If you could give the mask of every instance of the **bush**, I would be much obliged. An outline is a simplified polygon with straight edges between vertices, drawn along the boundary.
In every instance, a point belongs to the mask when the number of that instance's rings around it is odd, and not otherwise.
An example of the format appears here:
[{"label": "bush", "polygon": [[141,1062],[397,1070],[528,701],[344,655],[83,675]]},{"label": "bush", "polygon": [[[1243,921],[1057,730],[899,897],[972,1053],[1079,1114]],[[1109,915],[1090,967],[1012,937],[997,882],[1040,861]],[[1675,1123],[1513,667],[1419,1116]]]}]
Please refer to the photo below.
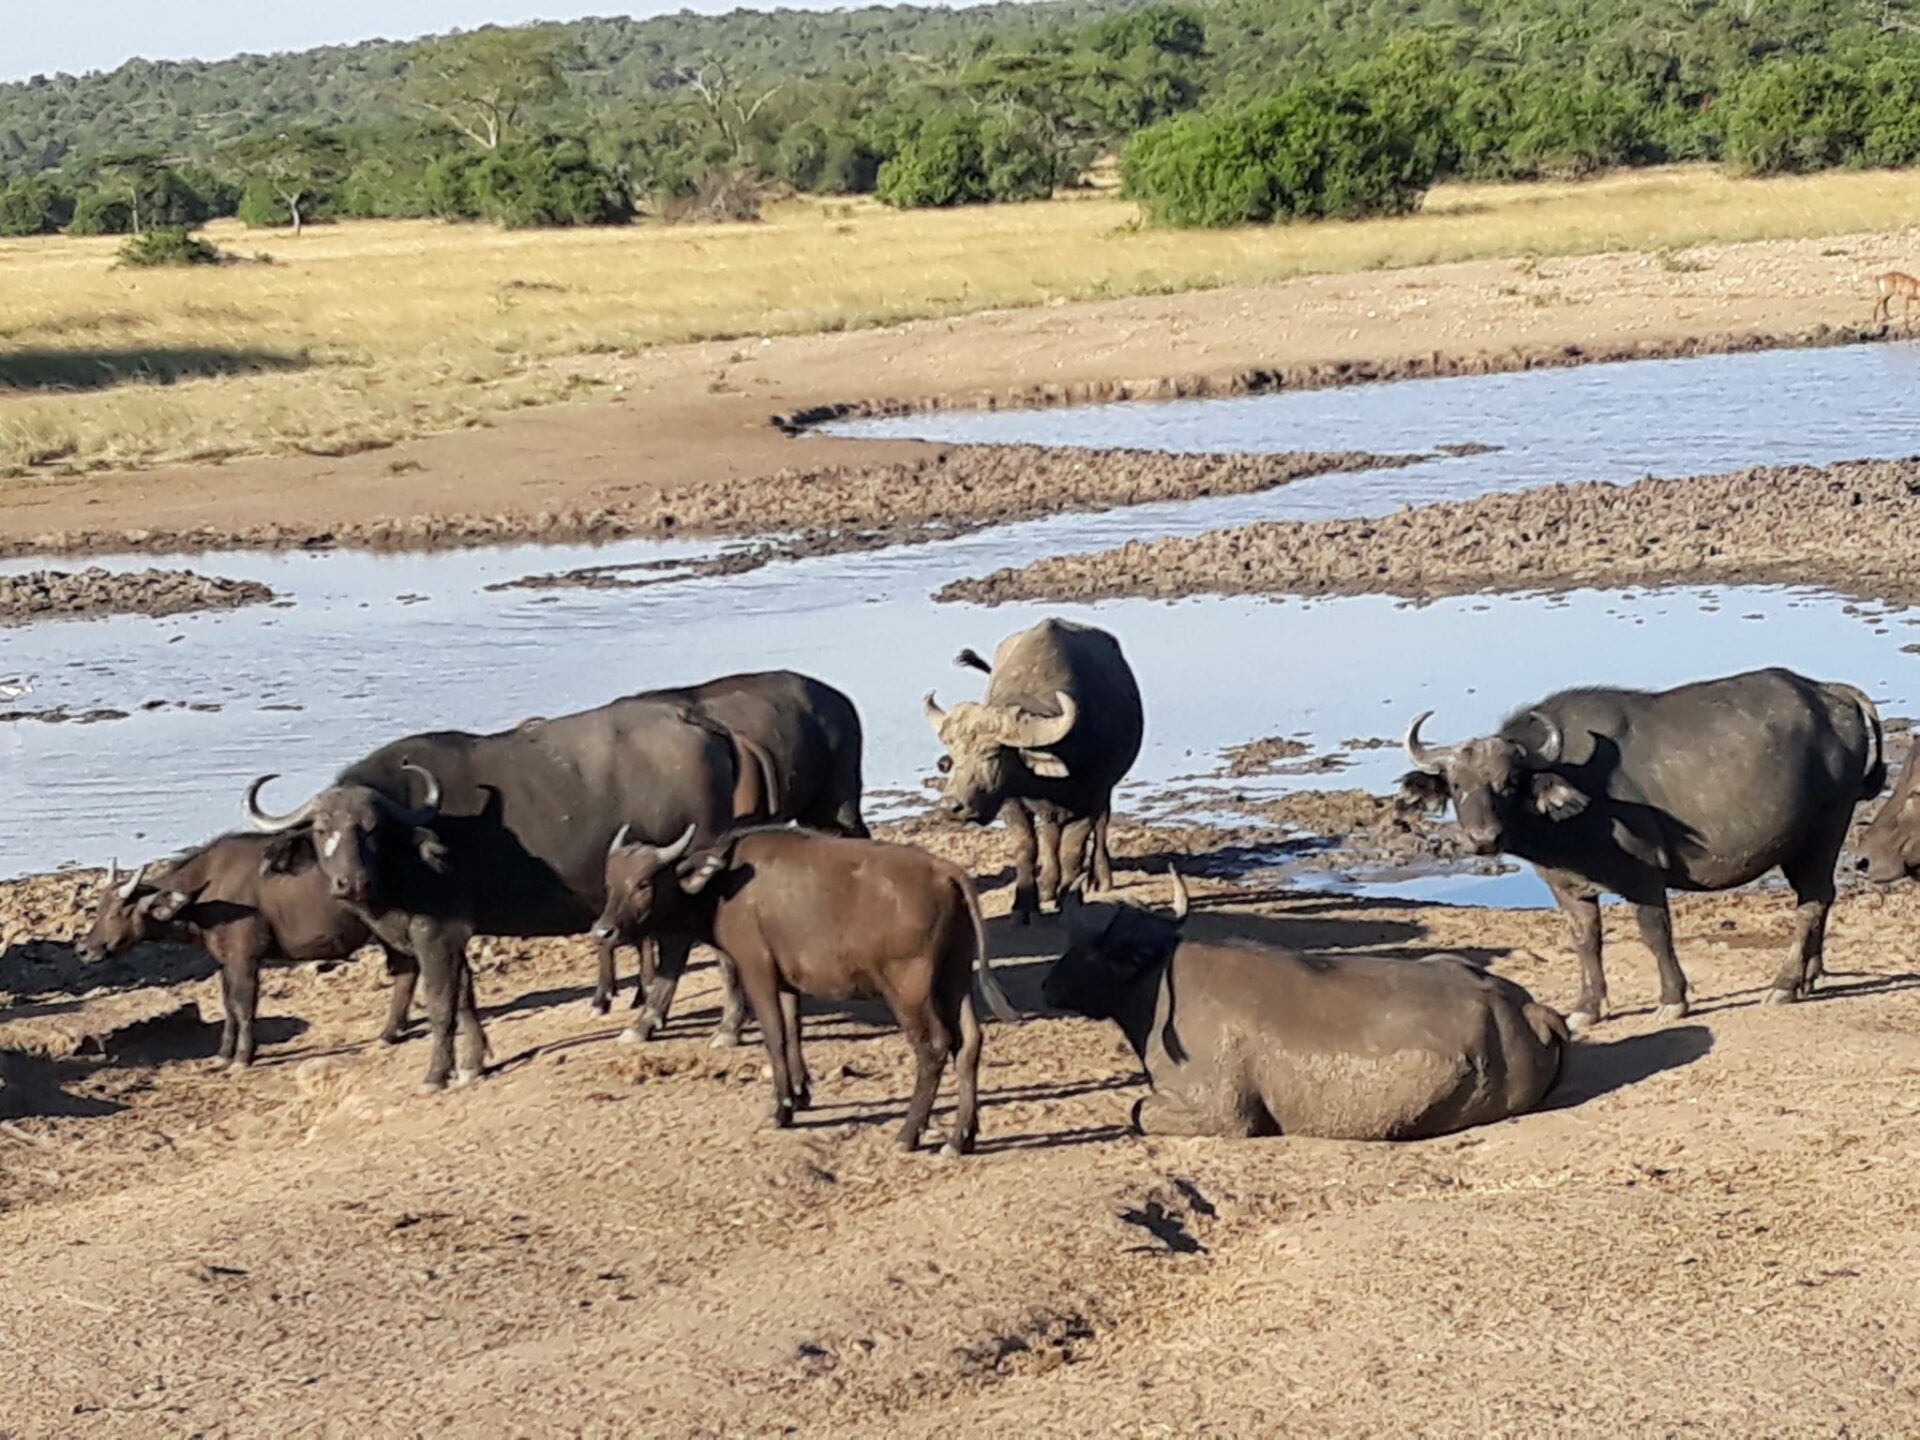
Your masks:
[{"label": "bush", "polygon": [[756,222],[761,218],[762,196],[760,184],[750,176],[737,173],[716,173],[701,177],[694,182],[690,192],[670,197],[661,207],[661,218],[670,223],[693,223]]},{"label": "bush", "polygon": [[169,226],[152,229],[131,237],[120,247],[119,263],[139,268],[180,267],[221,263],[224,257],[216,247],[182,227]]},{"label": "bush", "polygon": [[475,173],[481,163],[480,157],[465,151],[445,156],[429,165],[423,177],[425,213],[444,220],[467,220],[479,218],[481,212],[474,185]]},{"label": "bush", "polygon": [[878,169],[876,194],[883,203],[902,208],[942,207],[981,202],[988,198],[987,180],[978,129],[970,118],[946,112],[931,116],[894,156]]},{"label": "bush", "polygon": [[1138,133],[1122,159],[1126,192],[1140,201],[1150,220],[1179,226],[1222,226],[1301,218],[1346,218],[1407,213],[1415,208],[1434,177],[1435,155],[1372,109],[1363,94],[1349,87],[1313,82],[1288,89],[1270,100],[1239,109],[1183,115]]},{"label": "bush", "polygon": [[1057,178],[1057,161],[1033,122],[1016,114],[987,117],[979,126],[980,146],[987,198],[996,202],[1044,199],[1052,194]]},{"label": "bush", "polygon": [[802,192],[817,192],[825,172],[829,141],[825,130],[816,122],[804,121],[788,128],[778,144],[774,159],[774,174],[793,189]]},{"label": "bush", "polygon": [[45,181],[36,179],[21,179],[0,190],[0,235],[13,237],[55,233],[70,223],[74,212],[74,199]]},{"label": "bush", "polygon": [[486,155],[472,168],[468,182],[472,202],[479,214],[508,228],[560,227],[627,223],[635,214],[630,196],[610,172],[592,161],[584,143],[576,139],[545,140],[501,148]]},{"label": "bush", "polygon": [[1737,168],[1752,174],[1811,171],[1860,161],[1868,119],[1867,94],[1858,76],[1816,56],[1773,60],[1756,70],[1739,86],[1726,115],[1726,156]]},{"label": "bush", "polygon": [[132,227],[132,211],[128,201],[94,191],[81,194],[75,202],[72,218],[66,228],[68,234],[76,236],[93,236],[131,233]]},{"label": "bush", "polygon": [[881,158],[865,140],[851,135],[834,135],[829,138],[817,187],[820,194],[872,194],[877,187]]}]

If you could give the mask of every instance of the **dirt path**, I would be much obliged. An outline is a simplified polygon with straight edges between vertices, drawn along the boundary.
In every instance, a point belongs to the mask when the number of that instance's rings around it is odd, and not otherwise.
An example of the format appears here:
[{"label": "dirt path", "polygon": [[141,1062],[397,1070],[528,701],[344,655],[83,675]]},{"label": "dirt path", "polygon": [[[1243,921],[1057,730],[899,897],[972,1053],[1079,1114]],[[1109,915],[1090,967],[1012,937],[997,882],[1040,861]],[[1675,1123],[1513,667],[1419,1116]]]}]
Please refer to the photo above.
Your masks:
[{"label": "dirt path", "polygon": [[[1610,914],[1614,991],[1627,1014],[1577,1050],[1555,1109],[1466,1135],[1411,1145],[1140,1140],[1121,1135],[1136,1068],[1111,1027],[1045,1016],[989,1031],[982,1153],[959,1163],[889,1150],[911,1069],[899,1038],[865,1012],[817,1012],[808,1045],[821,1107],[792,1133],[765,1132],[758,1052],[711,1050],[712,972],[691,976],[669,1037],[634,1052],[585,1011],[589,960],[578,944],[489,945],[480,984],[501,1073],[471,1091],[415,1100],[420,1048],[369,1049],[384,981],[374,964],[278,972],[267,988],[264,1064],[242,1081],[205,1072],[209,1027],[189,1025],[122,1042],[109,1060],[10,1058],[6,1099],[20,1116],[0,1138],[0,1415],[20,1435],[803,1434],[1685,1434],[1898,1435],[1920,1426],[1912,1353],[1920,1341],[1920,1168],[1912,1078],[1920,1072],[1920,988],[1909,945],[1920,892],[1846,898],[1834,917],[1828,996],[1793,1008],[1757,1004],[1790,933],[1788,903],[1768,894],[1682,899],[1676,926],[1699,1012],[1665,1030],[1651,1025],[1652,966]],[[1373,903],[1205,884],[1198,926],[1313,947],[1465,948],[1564,1006],[1574,971],[1556,916]],[[7,888],[6,933],[63,934],[82,886],[70,879]],[[1029,1007],[1057,933],[993,921],[994,945],[1017,1002]],[[217,1014],[211,988],[155,952],[137,966]],[[1126,834],[1122,880],[1159,899],[1141,834]],[[64,945],[41,941],[33,985],[72,973]],[[12,947],[4,971],[18,985],[30,954]]]},{"label": "dirt path", "polygon": [[[0,545],[14,550],[225,543],[468,543],[517,537],[656,532],[707,485],[748,485],[747,512],[791,489],[792,475],[923,460],[926,447],[787,437],[770,420],[857,401],[904,407],[1224,392],[1267,383],[1337,383],[1359,378],[1466,371],[1844,339],[1868,317],[1867,273],[1909,259],[1909,239],[1897,234],[1699,248],[1682,268],[1636,253],[1524,262],[1472,262],[1193,294],[994,313],[848,334],[670,347],[576,364],[612,390],[606,399],[505,416],[491,426],[341,458],[293,457],[84,477],[49,477],[10,484],[0,515]],[[911,493],[900,495],[898,520],[920,514]]]}]

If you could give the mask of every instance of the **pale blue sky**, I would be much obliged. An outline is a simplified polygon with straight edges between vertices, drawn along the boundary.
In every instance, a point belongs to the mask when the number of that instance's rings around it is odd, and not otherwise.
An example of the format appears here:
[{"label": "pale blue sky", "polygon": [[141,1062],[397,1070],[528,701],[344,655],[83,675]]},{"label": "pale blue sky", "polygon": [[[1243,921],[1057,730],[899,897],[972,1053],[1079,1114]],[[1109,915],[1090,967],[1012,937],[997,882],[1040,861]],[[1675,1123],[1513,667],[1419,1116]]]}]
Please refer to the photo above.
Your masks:
[{"label": "pale blue sky", "polygon": [[[25,78],[34,74],[112,69],[130,57],[216,59],[244,52],[274,52],[379,37],[401,39],[479,25],[612,14],[646,16],[686,9],[711,13],[740,8],[774,8],[773,4],[723,0],[596,0],[332,0],[0,0],[9,13],[0,34],[0,80]],[[834,0],[779,0],[781,8],[840,9]]]}]

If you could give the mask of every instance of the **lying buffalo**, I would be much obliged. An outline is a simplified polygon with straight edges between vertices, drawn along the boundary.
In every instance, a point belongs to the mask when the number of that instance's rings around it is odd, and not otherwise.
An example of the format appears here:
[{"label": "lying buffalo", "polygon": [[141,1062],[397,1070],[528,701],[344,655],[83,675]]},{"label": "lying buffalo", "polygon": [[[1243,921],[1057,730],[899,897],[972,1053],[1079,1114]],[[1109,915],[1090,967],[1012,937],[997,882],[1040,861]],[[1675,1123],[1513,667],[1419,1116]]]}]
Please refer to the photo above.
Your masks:
[{"label": "lying buffalo", "polygon": [[[307,838],[242,835],[225,835],[172,861],[140,868],[123,880],[114,868],[105,882],[93,925],[75,948],[83,961],[94,963],[147,941],[197,943],[219,964],[224,1023],[218,1057],[242,1069],[254,1061],[259,970],[264,963],[345,959],[375,938],[358,914],[335,899]],[[395,1043],[403,1037],[417,977],[414,961],[383,946],[394,982],[383,1042]]]},{"label": "lying buffalo", "polygon": [[1745,884],[1778,867],[1799,904],[1795,940],[1768,998],[1786,1002],[1809,992],[1820,974],[1836,860],[1856,804],[1879,793],[1886,778],[1882,724],[1871,700],[1850,685],[1817,682],[1777,667],[1653,693],[1599,688],[1563,691],[1510,718],[1496,734],[1445,746],[1422,741],[1423,714],[1410,726],[1405,745],[1417,771],[1402,780],[1406,794],[1434,806],[1451,799],[1465,836],[1479,854],[1509,853],[1533,864],[1569,918],[1583,973],[1582,991],[1569,1021],[1578,1027],[1606,1017],[1607,988],[1601,960],[1600,893],[1616,893],[1636,905],[1640,932],[1659,966],[1661,1019],[1687,1014],[1687,982],[1673,951],[1668,890],[1718,891]]},{"label": "lying buffalo", "polygon": [[691,829],[666,848],[617,836],[605,859],[607,904],[594,932],[604,942],[679,934],[712,945],[730,958],[764,1037],[774,1080],[773,1124],[784,1127],[810,1103],[810,1078],[801,1050],[800,998],[884,998],[915,1050],[918,1075],[898,1144],[913,1150],[927,1127],[941,1074],[950,1055],[955,1061],[959,1103],[947,1149],[953,1154],[971,1150],[977,1134],[977,1076],[982,1037],[971,994],[976,974],[989,1007],[1004,1020],[1014,1014],[988,968],[983,922],[970,880],[956,867],[914,847],[823,835],[792,827],[735,831],[708,849],[696,850]]},{"label": "lying buffalo", "polygon": [[[795,821],[812,829],[862,838],[868,834],[862,815],[863,729],[857,710],[846,694],[818,680],[789,670],[735,675],[684,688],[649,692],[653,698],[678,702],[725,729],[762,769],[764,793],[759,803],[744,797],[735,805],[735,820]],[[745,1011],[729,972],[723,964],[726,1004],[714,1044],[738,1044]],[[601,1014],[609,1010],[616,983],[613,946],[602,944],[593,1008]],[[633,1002],[640,1005],[655,966],[643,951],[640,983]]]},{"label": "lying buffalo", "polygon": [[[424,983],[433,1045],[424,1087],[442,1089],[453,1069],[456,1019],[461,1036],[460,1083],[478,1077],[487,1051],[464,951],[471,935],[571,935],[588,931],[603,904],[606,847],[623,825],[635,837],[664,842],[689,830],[709,839],[729,829],[737,809],[759,806],[763,775],[725,730],[681,703],[641,695],[573,715],[529,721],[499,733],[435,732],[397,740],[341,771],[335,782],[284,816],[262,812],[256,798],[268,775],[254,782],[247,795],[247,812],[263,830],[308,832],[333,895],[361,915],[381,941],[418,961]],[[648,988],[647,1028],[663,1022],[690,945],[671,940],[660,947],[659,969]]]},{"label": "lying buffalo", "polygon": [[1180,937],[1189,900],[1176,872],[1172,918],[1121,904],[1071,905],[1066,912],[1070,946],[1043,981],[1048,1004],[1117,1023],[1145,1067],[1153,1091],[1133,1107],[1133,1126],[1144,1134],[1246,1137],[1278,1134],[1366,1140],[1414,1140],[1493,1122],[1533,1109],[1557,1081],[1570,1035],[1562,1018],[1511,981],[1482,971],[1449,954],[1411,961],[1363,955],[1312,956],[1246,943],[1207,944]]},{"label": "lying buffalo", "polygon": [[1114,637],[1096,628],[1050,619],[1003,639],[990,666],[971,650],[962,650],[957,662],[991,674],[985,702],[960,702],[943,711],[929,691],[922,706],[947,752],[938,763],[945,777],[940,810],[950,818],[984,824],[1003,813],[1016,834],[1014,915],[1024,924],[1081,872],[1091,849],[1091,878],[1095,889],[1111,889],[1111,860],[1107,838],[1113,790],[1137,758],[1143,737],[1143,711],[1136,680]]}]

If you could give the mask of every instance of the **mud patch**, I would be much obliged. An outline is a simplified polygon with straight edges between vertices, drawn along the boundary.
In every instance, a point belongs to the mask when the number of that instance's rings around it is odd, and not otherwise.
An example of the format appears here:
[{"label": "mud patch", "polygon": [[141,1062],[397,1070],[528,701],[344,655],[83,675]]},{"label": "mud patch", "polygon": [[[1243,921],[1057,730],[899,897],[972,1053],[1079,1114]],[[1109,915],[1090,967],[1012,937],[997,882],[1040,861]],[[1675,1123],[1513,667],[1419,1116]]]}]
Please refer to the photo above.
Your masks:
[{"label": "mud patch", "polygon": [[91,566],[82,571],[37,570],[18,575],[0,576],[0,624],[29,622],[54,618],[88,618],[125,614],[161,616],[216,609],[228,609],[275,599],[273,590],[261,582],[204,576],[188,570],[150,569],[122,574]]},{"label": "mud patch", "polygon": [[1814,466],[1761,467],[1691,479],[1565,484],[1408,509],[1380,518],[1307,522],[1265,521],[1194,537],[1138,542],[1094,554],[1061,555],[945,586],[938,600],[996,604],[1017,600],[1089,600],[1127,596],[1169,598],[1208,593],[1385,594],[1421,599],[1460,594],[1695,582],[1823,585],[1845,593],[1909,603],[1920,598],[1920,555],[1908,541],[1920,521],[1920,457]]}]

